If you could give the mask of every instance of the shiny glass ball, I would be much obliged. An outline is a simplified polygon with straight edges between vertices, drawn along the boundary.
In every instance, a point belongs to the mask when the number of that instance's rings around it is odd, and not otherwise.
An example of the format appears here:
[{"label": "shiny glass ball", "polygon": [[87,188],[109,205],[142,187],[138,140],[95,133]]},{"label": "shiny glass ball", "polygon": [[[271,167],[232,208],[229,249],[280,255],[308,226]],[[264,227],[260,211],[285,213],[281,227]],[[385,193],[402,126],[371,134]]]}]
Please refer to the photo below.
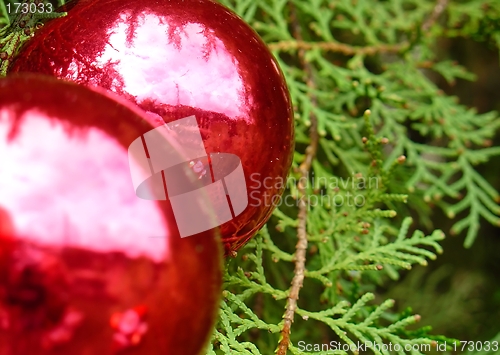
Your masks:
[{"label": "shiny glass ball", "polygon": [[266,222],[272,212],[277,197],[281,195],[291,163],[293,148],[293,118],[290,99],[285,81],[277,62],[258,35],[239,17],[221,5],[211,0],[81,0],[69,10],[68,16],[50,21],[24,47],[10,67],[11,72],[37,72],[71,80],[83,85],[98,86],[112,91],[147,111],[158,121],[170,122],[192,115],[196,117],[207,153],[230,153],[240,158],[245,176],[248,206],[242,213],[221,225],[220,230],[227,254],[237,251]]},{"label": "shiny glass ball", "polygon": [[144,200],[137,197],[131,182],[129,147],[133,141],[155,127],[144,113],[125,100],[102,89],[93,89],[54,78],[24,73],[0,79],[0,355],[63,354],[67,355],[112,354],[124,351],[128,354],[200,354],[211,333],[220,295],[221,277],[221,249],[219,240],[213,231],[185,238],[180,238],[169,201]]}]

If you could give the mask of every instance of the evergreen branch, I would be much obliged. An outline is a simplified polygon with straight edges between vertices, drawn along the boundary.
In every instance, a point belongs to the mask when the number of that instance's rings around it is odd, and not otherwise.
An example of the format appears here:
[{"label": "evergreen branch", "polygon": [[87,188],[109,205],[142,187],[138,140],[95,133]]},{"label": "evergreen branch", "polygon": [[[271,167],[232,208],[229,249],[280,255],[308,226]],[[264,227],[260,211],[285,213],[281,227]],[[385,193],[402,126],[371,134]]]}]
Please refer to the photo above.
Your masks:
[{"label": "evergreen branch", "polygon": [[[394,349],[400,354],[410,353],[415,354],[423,354],[415,349],[414,345],[420,344],[426,344],[429,346],[436,344],[430,339],[422,337],[412,339],[404,338],[397,332],[402,332],[406,327],[419,321],[421,317],[417,315],[408,316],[386,327],[382,327],[378,326],[381,317],[386,313],[388,309],[394,306],[394,300],[387,300],[379,306],[374,308],[364,319],[360,317],[366,307],[367,302],[371,301],[376,297],[371,293],[367,293],[358,299],[354,305],[343,304],[344,309],[336,310],[336,312],[329,311],[320,311],[314,312],[298,309],[296,313],[307,319],[314,319],[319,321],[328,325],[347,346],[339,347],[343,349],[348,349],[355,354],[359,351],[370,350],[376,355],[389,354],[382,346],[385,342],[390,342]],[[326,352],[317,352],[317,354],[331,354]],[[340,315],[340,317],[333,318],[336,315]],[[344,350],[344,354],[348,353]]]},{"label": "evergreen branch", "polygon": [[[235,260],[226,277],[226,286],[244,306],[228,298],[224,313],[233,312],[250,321],[242,321],[231,315],[227,330],[220,319],[216,340],[224,354],[270,354],[277,343],[293,354],[303,354],[299,339],[314,344],[338,338],[349,345],[357,339],[382,344],[428,344],[439,337],[428,334],[429,329],[405,330],[406,326],[419,320],[420,316],[390,314],[391,299],[374,308],[362,295],[375,284],[383,284],[387,276],[397,280],[399,269],[425,263],[441,252],[440,242],[444,234],[439,231],[426,233],[410,230],[411,219],[404,219],[401,227],[385,219],[408,214],[403,205],[408,201],[410,210],[419,214],[419,224],[426,224],[430,230],[431,204],[451,214],[466,210],[472,212],[452,230],[466,229],[474,235],[481,216],[495,223],[493,216],[497,212],[498,192],[475,169],[476,164],[487,162],[500,151],[491,145],[500,124],[496,113],[480,114],[459,104],[456,98],[445,95],[427,75],[431,69],[452,84],[458,78],[474,80],[474,75],[452,61],[440,59],[433,49],[439,36],[454,28],[461,34],[490,30],[484,24],[486,18],[494,19],[499,7],[496,0],[476,0],[466,3],[438,0],[415,1],[323,0],[292,0],[295,9],[291,15],[286,0],[220,0],[236,9],[252,24],[272,50],[286,77],[295,111],[297,151],[293,160],[292,180],[300,179],[309,153],[302,148],[311,144],[310,129],[315,123],[318,134],[318,152],[309,169],[316,179],[308,187],[289,183],[287,193],[294,198],[294,205],[277,209],[269,226],[276,226],[277,231],[264,229],[247,247],[240,264]],[[302,248],[304,261],[299,270],[304,270],[294,302],[295,311],[286,321],[295,328],[283,338],[283,306],[289,311],[291,291],[297,279],[298,249],[292,234],[297,227],[304,231],[306,246]],[[331,186],[330,179],[356,180],[357,176],[376,177],[381,185],[374,188],[351,186]],[[353,191],[365,202],[359,206],[335,203],[335,197],[344,201]],[[315,349],[311,354],[348,354],[344,351]],[[301,214],[302,202],[307,202],[307,226]],[[263,313],[259,311],[259,299],[269,299]],[[250,324],[252,313],[267,324]],[[298,21],[302,24],[300,35],[293,31]],[[400,355],[420,353],[409,350],[396,352]],[[258,351],[247,346],[248,341],[257,344]],[[315,323],[313,333],[304,321]],[[298,291],[303,302],[297,303]],[[488,4],[489,14],[481,4]],[[292,217],[299,210],[299,220]]]},{"label": "evergreen branch", "polygon": [[[283,260],[291,262],[294,260],[294,256],[291,254],[285,252],[280,249],[275,245],[268,232],[266,227],[264,227],[260,232],[261,237],[262,235],[263,241],[263,248],[271,252],[272,254],[272,260],[275,262],[279,262],[277,261]],[[278,223],[277,229],[280,230],[279,225]]]},{"label": "evergreen branch", "polygon": [[411,218],[405,218],[396,240],[387,244],[381,244],[381,236],[383,229],[383,225],[377,224],[371,242],[364,245],[358,245],[354,253],[352,251],[352,246],[348,250],[347,248],[339,249],[335,258],[332,259],[320,269],[306,272],[304,276],[324,280],[323,275],[326,275],[336,270],[382,270],[384,265],[392,265],[407,269],[410,269],[412,264],[416,263],[423,265],[427,265],[426,257],[432,260],[436,259],[436,254],[428,250],[417,245],[433,247],[437,253],[442,253],[442,248],[437,242],[444,239],[444,234],[440,231],[436,230],[430,236],[426,236],[418,230],[413,233],[412,237],[408,238],[404,237],[411,223]]},{"label": "evergreen branch", "polygon": [[[42,20],[56,18],[66,16],[67,12],[41,12],[37,11],[33,12],[29,11],[25,12],[21,12],[13,14],[9,14],[13,19],[8,26],[0,29],[0,77],[5,76],[9,65],[21,46],[33,36],[35,32],[43,26]],[[37,0],[21,0],[20,4],[33,4],[37,6],[41,4],[48,4],[53,5],[47,1]],[[6,12],[6,8],[5,6],[0,9],[1,10]]]}]

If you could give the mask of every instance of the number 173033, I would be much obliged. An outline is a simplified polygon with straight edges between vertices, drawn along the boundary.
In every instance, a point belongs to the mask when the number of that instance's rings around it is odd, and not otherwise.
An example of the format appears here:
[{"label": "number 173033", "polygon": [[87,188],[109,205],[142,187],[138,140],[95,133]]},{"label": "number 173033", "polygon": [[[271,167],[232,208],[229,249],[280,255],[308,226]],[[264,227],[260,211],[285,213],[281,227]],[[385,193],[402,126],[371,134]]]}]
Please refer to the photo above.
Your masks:
[{"label": "number 173033", "polygon": [[453,351],[462,351],[460,352],[469,351],[475,352],[478,351],[484,351],[488,352],[491,351],[495,352],[499,350],[499,341],[460,341],[460,343],[453,343]]},{"label": "number 173033", "polygon": [[21,13],[25,14],[44,13],[52,13],[54,10],[52,3],[45,3],[41,2],[37,4],[38,3],[31,3],[25,2],[23,3],[8,3],[5,5],[8,13],[11,14],[17,14]]}]

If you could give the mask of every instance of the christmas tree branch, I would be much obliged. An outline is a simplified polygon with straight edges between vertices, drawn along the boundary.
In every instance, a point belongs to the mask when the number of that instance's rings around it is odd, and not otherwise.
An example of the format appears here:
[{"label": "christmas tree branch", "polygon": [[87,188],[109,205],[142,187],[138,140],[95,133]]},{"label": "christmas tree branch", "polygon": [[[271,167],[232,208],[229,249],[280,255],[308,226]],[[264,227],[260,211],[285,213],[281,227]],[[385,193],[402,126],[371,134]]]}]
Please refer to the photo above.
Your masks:
[{"label": "christmas tree branch", "polygon": [[[409,48],[411,44],[411,41],[407,41],[397,44],[382,44],[362,46],[353,46],[346,44],[332,41],[312,42],[308,42],[298,38],[293,39],[295,40],[287,40],[275,42],[268,45],[271,50],[283,51],[300,50],[306,51],[308,50],[319,49],[328,52],[337,52],[346,55],[373,55],[384,52],[387,53],[398,53],[403,52]],[[430,28],[437,20],[446,9],[449,0],[438,0],[427,20],[422,24],[421,29],[422,32],[427,32]]]},{"label": "christmas tree branch", "polygon": [[[226,271],[224,303],[208,355],[314,354],[321,355],[356,353],[356,343],[399,344],[399,355],[420,355],[424,353],[412,347],[453,341],[430,333],[430,327],[406,328],[421,318],[410,311],[391,310],[393,300],[383,301],[385,294],[367,292],[391,279],[398,280],[401,271],[436,258],[441,251],[442,231],[432,229],[432,206],[442,209],[451,217],[471,212],[467,217],[458,220],[453,232],[468,231],[470,244],[477,233],[481,216],[496,225],[498,191],[473,167],[500,153],[500,149],[491,146],[500,122],[497,113],[478,114],[445,94],[427,75],[431,70],[451,83],[458,79],[474,80],[474,75],[450,60],[443,60],[434,49],[438,39],[454,28],[459,36],[483,33],[481,38],[491,38],[498,8],[494,0],[477,0],[464,4],[448,0],[400,1],[339,0],[334,2],[319,0],[219,0],[232,8],[256,29],[272,50],[286,77],[295,111],[295,140],[297,144],[291,176],[271,221],[229,264]],[[416,230],[410,218],[403,218],[411,213],[416,215],[415,224],[428,226],[424,231]],[[385,355],[389,352],[372,348],[365,353]],[[314,149],[316,131],[319,136],[317,155]],[[351,349],[330,348],[332,342]]]},{"label": "christmas tree branch", "polygon": [[[298,209],[299,207],[297,233],[298,241],[296,245],[296,250],[294,258],[295,264],[294,274],[291,285],[287,302],[280,342],[276,351],[277,355],[286,355],[290,342],[290,337],[291,327],[297,307],[297,301],[299,297],[299,292],[303,285],[305,271],[306,253],[308,244],[307,235],[307,220],[308,204],[306,200],[307,188],[307,181],[318,146],[319,136],[317,126],[317,117],[311,112],[310,119],[311,124],[309,132],[310,142],[307,148],[304,160],[299,167],[301,176],[297,184],[299,195]],[[300,62],[304,69],[307,77],[306,83],[310,88],[314,88],[313,74],[312,68],[305,59],[305,52],[303,49],[298,52]],[[300,25],[298,21],[294,7],[290,4],[291,10],[291,20],[294,27],[295,37],[300,40],[302,38]],[[311,96],[311,103],[316,104],[316,98]]]}]

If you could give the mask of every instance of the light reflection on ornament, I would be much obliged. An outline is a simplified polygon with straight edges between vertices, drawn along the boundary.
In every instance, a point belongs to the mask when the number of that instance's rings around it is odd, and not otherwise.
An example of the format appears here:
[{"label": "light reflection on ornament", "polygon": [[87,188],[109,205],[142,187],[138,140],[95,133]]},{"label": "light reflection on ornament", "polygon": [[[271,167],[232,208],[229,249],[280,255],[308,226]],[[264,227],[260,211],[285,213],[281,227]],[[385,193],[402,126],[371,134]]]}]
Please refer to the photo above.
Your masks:
[{"label": "light reflection on ornament", "polygon": [[[135,96],[139,105],[144,99],[187,106],[201,106],[206,110],[224,114],[230,118],[240,117],[249,120],[248,111],[249,107],[240,102],[239,97],[244,94],[244,85],[238,71],[238,64],[225,47],[221,40],[216,37],[213,31],[198,23],[188,23],[179,28],[172,28],[168,18],[144,12],[138,16],[134,35],[127,39],[128,20],[132,14],[126,12],[120,14],[113,27],[108,29],[109,39],[101,54],[94,64],[98,67],[110,66],[121,74],[122,83],[115,79],[113,88],[123,90]],[[70,69],[76,69],[78,65],[74,64]],[[169,39],[164,35],[169,33]],[[233,103],[239,103],[236,107]]]},{"label": "light reflection on ornament", "polygon": [[[1,159],[0,170],[0,186],[6,187],[0,195],[0,203],[12,217],[12,222],[18,235],[23,235],[25,240],[40,243],[47,246],[73,246],[101,252],[120,251],[130,257],[145,256],[158,262],[167,257],[167,242],[153,241],[148,237],[157,236],[168,237],[163,217],[154,202],[140,199],[135,195],[130,178],[127,151],[114,139],[97,128],[91,128],[68,135],[60,121],[48,122],[44,114],[29,110],[22,118],[23,124],[13,139],[8,139],[10,125],[7,120],[0,121],[0,151],[7,152]],[[43,213],[39,210],[43,205]]]}]

